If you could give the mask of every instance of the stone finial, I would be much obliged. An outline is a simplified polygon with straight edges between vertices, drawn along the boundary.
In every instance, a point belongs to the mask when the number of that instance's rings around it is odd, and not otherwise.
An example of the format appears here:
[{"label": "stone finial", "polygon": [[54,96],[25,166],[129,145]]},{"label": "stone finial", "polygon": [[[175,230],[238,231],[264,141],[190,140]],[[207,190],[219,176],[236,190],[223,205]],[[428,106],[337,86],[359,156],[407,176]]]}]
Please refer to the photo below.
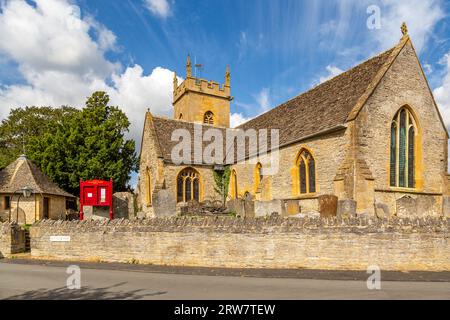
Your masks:
[{"label": "stone finial", "polygon": [[408,28],[405,22],[403,22],[401,27],[401,31],[403,35],[404,36],[408,35]]},{"label": "stone finial", "polygon": [[175,91],[178,87],[178,81],[176,72],[174,72],[173,85],[173,90]]},{"label": "stone finial", "polygon": [[192,76],[192,67],[189,53],[187,57],[186,68],[186,77],[188,78]]},{"label": "stone finial", "polygon": [[230,80],[231,76],[229,66],[228,64],[226,68],[225,81],[225,86],[230,86]]}]

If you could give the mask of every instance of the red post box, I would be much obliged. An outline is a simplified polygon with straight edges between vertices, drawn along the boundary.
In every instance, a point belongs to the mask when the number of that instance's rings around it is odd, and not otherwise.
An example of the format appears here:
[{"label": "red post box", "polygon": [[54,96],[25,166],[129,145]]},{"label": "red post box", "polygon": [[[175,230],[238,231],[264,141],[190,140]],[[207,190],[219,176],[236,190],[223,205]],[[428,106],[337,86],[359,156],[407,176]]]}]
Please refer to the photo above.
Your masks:
[{"label": "red post box", "polygon": [[103,207],[109,207],[109,214],[111,221],[113,218],[113,184],[112,179],[109,181],[98,180],[80,181],[80,220],[84,220],[84,214],[83,210],[84,206]]}]

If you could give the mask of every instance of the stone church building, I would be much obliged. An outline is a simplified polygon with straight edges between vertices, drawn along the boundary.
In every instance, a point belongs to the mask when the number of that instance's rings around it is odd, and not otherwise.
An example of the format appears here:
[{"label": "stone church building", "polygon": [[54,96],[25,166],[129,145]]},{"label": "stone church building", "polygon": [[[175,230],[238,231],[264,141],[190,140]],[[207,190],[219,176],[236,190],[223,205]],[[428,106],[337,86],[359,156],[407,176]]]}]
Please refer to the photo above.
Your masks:
[{"label": "stone church building", "polygon": [[[404,35],[396,46],[325,82],[242,125],[237,129],[279,129],[279,171],[272,175],[263,175],[260,170],[266,165],[249,155],[232,163],[228,197],[230,203],[240,198],[254,199],[255,215],[265,215],[273,212],[288,215],[319,210],[321,197],[333,195],[341,203],[353,203],[355,213],[387,216],[450,215],[450,177],[448,173],[448,133],[405,25],[401,28]],[[138,205],[140,210],[150,216],[171,215],[180,204],[192,200],[202,201],[220,199],[215,187],[214,176],[215,164],[195,161],[181,165],[174,163],[171,156],[172,149],[180,142],[171,140],[173,131],[183,129],[195,134],[195,127],[201,126],[205,130],[214,126],[225,133],[230,124],[230,104],[232,100],[228,68],[223,86],[192,76],[191,63],[188,57],[186,79],[179,85],[175,75],[173,97],[174,119],[156,117],[147,111],[142,139]]]}]

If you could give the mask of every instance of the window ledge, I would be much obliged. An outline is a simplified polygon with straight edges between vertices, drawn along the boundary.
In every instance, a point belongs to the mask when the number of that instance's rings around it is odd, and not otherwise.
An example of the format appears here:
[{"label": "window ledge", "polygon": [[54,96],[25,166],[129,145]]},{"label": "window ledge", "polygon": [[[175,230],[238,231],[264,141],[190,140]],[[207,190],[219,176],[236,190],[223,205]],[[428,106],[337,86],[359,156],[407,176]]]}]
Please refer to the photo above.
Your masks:
[{"label": "window ledge", "polygon": [[405,188],[393,187],[389,187],[391,188],[383,189],[375,189],[375,192],[381,192],[400,193],[418,194],[429,195],[441,195],[444,193],[440,192],[427,192],[419,189],[411,188]]},{"label": "window ledge", "polygon": [[294,197],[289,198],[286,200],[300,200],[317,199],[319,196],[319,194],[315,193],[308,193],[310,194],[306,194],[298,195]]}]

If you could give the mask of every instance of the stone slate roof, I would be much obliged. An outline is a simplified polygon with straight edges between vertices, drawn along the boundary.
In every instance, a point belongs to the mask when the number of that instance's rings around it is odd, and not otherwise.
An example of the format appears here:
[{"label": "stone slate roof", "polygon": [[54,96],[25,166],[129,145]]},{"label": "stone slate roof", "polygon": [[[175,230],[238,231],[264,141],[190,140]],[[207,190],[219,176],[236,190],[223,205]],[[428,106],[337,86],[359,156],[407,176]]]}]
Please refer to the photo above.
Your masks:
[{"label": "stone slate roof", "polygon": [[[269,135],[271,129],[279,129],[279,142],[281,147],[311,136],[328,133],[345,127],[346,122],[354,119],[359,111],[409,39],[406,35],[396,46],[364,62],[263,114],[241,125],[236,129],[253,129],[257,130],[267,129]],[[194,124],[184,121],[161,118],[151,116],[154,128],[154,136],[159,144],[160,156],[171,163],[171,149],[179,142],[171,142],[171,135],[174,129],[187,129],[193,138]],[[203,147],[207,146],[211,142],[204,142]],[[225,138],[225,128],[217,128],[223,131]],[[247,146],[245,157],[249,156]],[[225,154],[231,151],[224,148]],[[242,160],[235,157],[235,162]],[[270,148],[270,138],[268,138],[269,150]],[[194,150],[192,141],[192,154]],[[200,124],[203,128],[207,126]]]},{"label": "stone slate roof", "polygon": [[[156,137],[156,141],[158,144],[158,156],[162,158],[166,161],[172,162],[171,157],[172,149],[180,142],[176,141],[171,141],[172,132],[177,129],[183,129],[187,130],[190,134],[191,140],[191,158],[194,163],[194,126],[198,126],[202,128],[203,132],[211,128],[221,130],[224,138],[226,137],[225,132],[226,128],[214,127],[210,125],[202,124],[196,124],[184,121],[164,118],[158,117],[152,117],[153,127],[153,131]],[[203,149],[210,144],[212,142],[203,142]]]},{"label": "stone slate roof", "polygon": [[11,194],[22,188],[27,187],[32,188],[35,193],[40,193],[50,195],[54,195],[74,198],[76,197],[66,192],[60,188],[41,172],[37,166],[24,156],[21,156],[15,161],[0,172],[0,193],[4,193]]},{"label": "stone slate roof", "polygon": [[362,95],[364,94],[379,72],[386,63],[389,63],[391,55],[397,46],[333,78],[298,96],[238,127],[240,129],[280,129],[280,146],[294,142],[301,138],[313,135],[345,124],[349,115]]}]

